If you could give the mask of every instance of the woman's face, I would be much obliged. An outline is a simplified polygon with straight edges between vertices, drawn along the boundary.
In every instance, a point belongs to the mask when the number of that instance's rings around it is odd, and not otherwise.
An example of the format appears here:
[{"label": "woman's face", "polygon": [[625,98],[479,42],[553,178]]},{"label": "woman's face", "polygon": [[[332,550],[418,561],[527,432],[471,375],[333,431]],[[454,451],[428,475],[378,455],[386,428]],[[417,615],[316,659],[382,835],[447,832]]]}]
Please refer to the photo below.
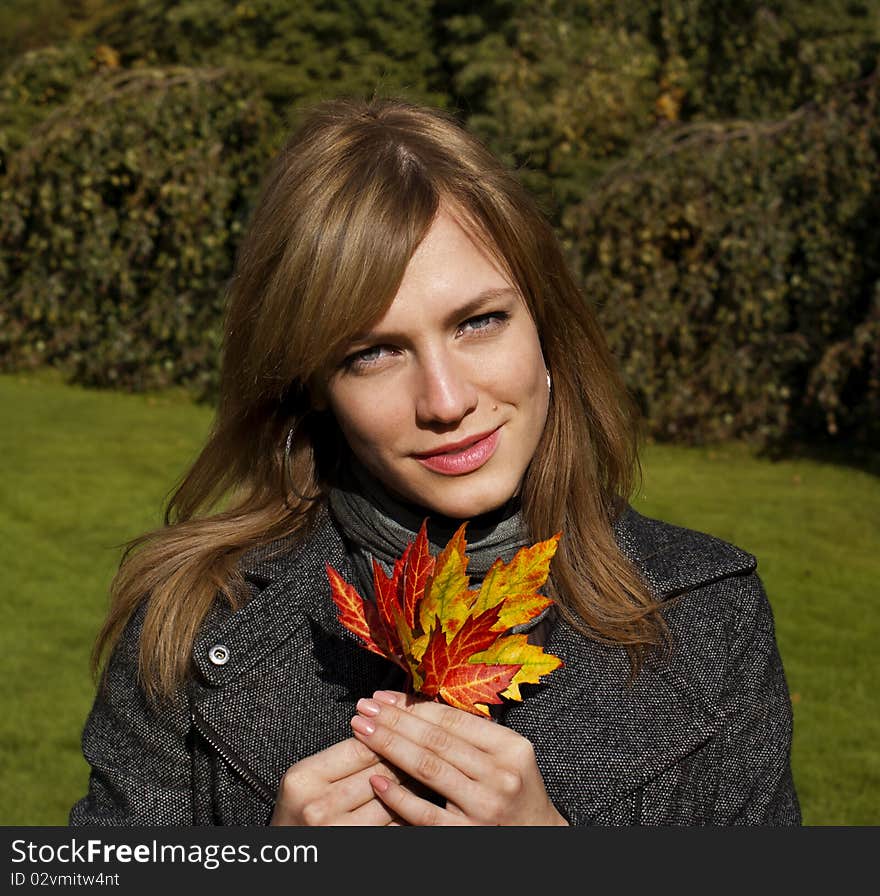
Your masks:
[{"label": "woman's face", "polygon": [[520,294],[483,249],[473,242],[448,211],[442,209],[410,261],[400,287],[387,313],[349,346],[344,361],[331,374],[326,386],[329,404],[352,452],[390,491],[407,500],[446,516],[464,519],[498,508],[517,492],[545,425],[549,400],[547,374],[536,327]]}]

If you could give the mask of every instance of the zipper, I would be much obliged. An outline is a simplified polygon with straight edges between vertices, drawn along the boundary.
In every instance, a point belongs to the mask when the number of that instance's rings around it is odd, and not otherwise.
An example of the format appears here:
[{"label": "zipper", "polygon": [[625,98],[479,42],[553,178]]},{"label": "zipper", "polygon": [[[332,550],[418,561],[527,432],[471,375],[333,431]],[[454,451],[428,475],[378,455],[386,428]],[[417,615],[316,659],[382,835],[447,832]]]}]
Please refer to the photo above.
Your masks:
[{"label": "zipper", "polygon": [[274,804],[276,799],[275,792],[233,752],[212,727],[194,707],[191,713],[191,718],[194,725],[206,741],[235,772],[270,804]]}]

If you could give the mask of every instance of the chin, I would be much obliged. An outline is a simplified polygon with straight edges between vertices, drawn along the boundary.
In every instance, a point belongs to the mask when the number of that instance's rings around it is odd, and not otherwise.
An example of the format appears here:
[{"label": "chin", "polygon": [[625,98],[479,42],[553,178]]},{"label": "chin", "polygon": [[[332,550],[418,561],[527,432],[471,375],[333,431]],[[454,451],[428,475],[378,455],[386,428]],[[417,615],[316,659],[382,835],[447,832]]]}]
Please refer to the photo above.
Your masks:
[{"label": "chin", "polygon": [[418,502],[428,510],[447,517],[464,520],[473,518],[500,508],[512,497],[516,489],[494,488],[483,494],[475,493],[474,487],[463,481],[444,495],[442,489]]}]

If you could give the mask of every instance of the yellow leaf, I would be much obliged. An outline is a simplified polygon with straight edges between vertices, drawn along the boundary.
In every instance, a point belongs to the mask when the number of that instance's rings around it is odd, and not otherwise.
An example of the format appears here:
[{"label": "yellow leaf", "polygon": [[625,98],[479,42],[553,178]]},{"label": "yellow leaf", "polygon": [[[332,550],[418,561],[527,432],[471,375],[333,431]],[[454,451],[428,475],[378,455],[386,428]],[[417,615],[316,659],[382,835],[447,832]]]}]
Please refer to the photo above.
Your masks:
[{"label": "yellow leaf", "polygon": [[433,572],[425,589],[425,593],[419,607],[419,619],[422,632],[428,632],[434,625],[434,618],[440,620],[444,632],[456,631],[467,617],[474,593],[468,590],[469,579],[466,573],[468,559],[465,554],[466,544],[464,532],[467,523],[463,523],[436,559]]},{"label": "yellow leaf", "polygon": [[421,690],[422,680],[418,667],[428,645],[432,631],[417,636],[407,623],[403,612],[395,611],[394,620],[402,651],[403,657],[413,677],[415,690]]},{"label": "yellow leaf", "polygon": [[475,603],[469,612],[477,614],[503,602],[496,628],[502,631],[528,621],[541,613],[553,601],[538,593],[538,589],[545,583],[549,573],[550,562],[555,554],[561,533],[557,533],[549,539],[519,550],[507,565],[499,559],[495,561],[484,579]]},{"label": "yellow leaf", "polygon": [[518,685],[539,682],[541,676],[548,674],[563,665],[562,660],[554,655],[545,653],[541,646],[529,644],[525,634],[500,637],[490,648],[472,657],[470,661],[494,665],[521,665],[520,670],[516,673],[507,689],[501,695],[514,700],[522,700]]}]

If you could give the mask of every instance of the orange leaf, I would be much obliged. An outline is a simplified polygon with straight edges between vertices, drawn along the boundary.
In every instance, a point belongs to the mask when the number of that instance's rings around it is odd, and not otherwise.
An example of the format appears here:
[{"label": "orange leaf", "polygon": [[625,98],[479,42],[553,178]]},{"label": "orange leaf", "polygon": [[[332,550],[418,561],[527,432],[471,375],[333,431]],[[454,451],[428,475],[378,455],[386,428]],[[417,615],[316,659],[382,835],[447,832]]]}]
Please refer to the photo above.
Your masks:
[{"label": "orange leaf", "polygon": [[542,675],[548,674],[563,665],[562,660],[552,654],[548,654],[538,645],[529,644],[525,634],[499,637],[490,648],[472,657],[472,662],[503,665],[518,664],[519,668],[509,685],[502,695],[518,701],[522,699],[518,685],[529,683],[538,683]]},{"label": "orange leaf", "polygon": [[491,716],[486,705],[503,703],[502,694],[509,685],[516,671],[516,666],[471,663],[450,672],[437,694],[449,705],[476,714]]},{"label": "orange leaf", "polygon": [[429,551],[428,541],[426,532],[427,522],[427,517],[422,523],[415,541],[403,556],[407,557],[403,573],[404,619],[411,630],[415,627],[417,610],[423,598],[426,586],[435,568],[435,562]]},{"label": "orange leaf", "polygon": [[373,558],[373,573],[375,604],[391,653],[400,654],[402,649],[396,623],[396,617],[401,611],[398,594],[400,578],[406,554],[395,563],[390,579],[377,561]]},{"label": "orange leaf", "polygon": [[331,595],[339,611],[339,621],[350,631],[361,638],[368,649],[383,656],[388,656],[388,650],[379,643],[385,641],[383,628],[377,609],[372,603],[364,601],[355,588],[345,581],[328,563],[326,567],[331,589]]}]

